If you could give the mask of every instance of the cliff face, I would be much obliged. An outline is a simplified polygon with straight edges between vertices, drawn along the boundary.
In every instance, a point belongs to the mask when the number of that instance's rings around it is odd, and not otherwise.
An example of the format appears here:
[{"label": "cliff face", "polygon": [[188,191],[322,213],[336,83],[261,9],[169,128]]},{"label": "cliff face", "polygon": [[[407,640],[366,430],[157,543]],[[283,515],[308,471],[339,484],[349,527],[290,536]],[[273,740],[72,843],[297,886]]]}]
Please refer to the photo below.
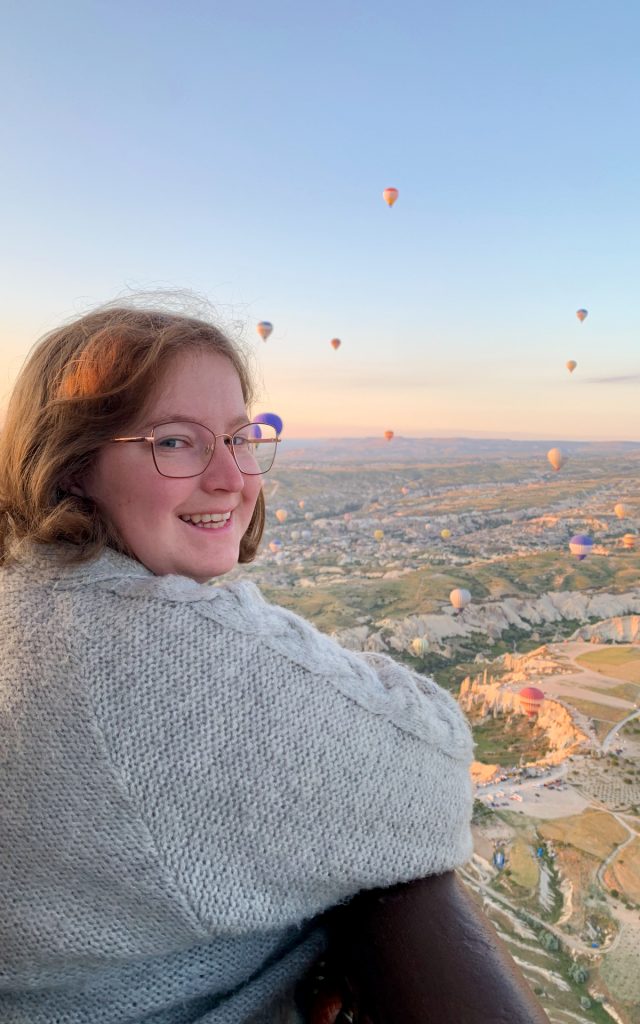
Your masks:
[{"label": "cliff face", "polygon": [[[522,599],[507,597],[499,601],[468,605],[462,614],[455,615],[449,607],[440,614],[413,615],[402,619],[384,619],[376,623],[376,629],[358,627],[338,632],[338,638],[342,644],[353,649],[364,649],[406,651],[415,636],[424,637],[432,649],[441,653],[443,644],[449,639],[462,638],[477,632],[492,640],[500,638],[503,632],[513,626],[532,633],[539,624],[575,620],[587,623],[596,619],[614,623],[629,619],[629,625],[621,627],[622,633],[605,638],[640,641],[640,589],[620,595],[561,592],[547,593],[538,598]],[[601,635],[599,625],[583,627]],[[574,636],[579,639],[583,632],[582,628]]]},{"label": "cliff face", "polygon": [[627,615],[625,616],[617,616],[604,620],[593,625],[581,627],[572,635],[571,639],[580,640],[586,640],[596,643],[601,643],[609,641],[621,643],[640,643],[640,615]]},{"label": "cliff face", "polygon": [[[498,681],[486,673],[473,679],[467,677],[460,686],[459,702],[464,712],[483,717],[502,715],[510,716],[523,714],[518,693],[519,689],[529,681],[526,672],[520,673],[517,669]],[[589,743],[588,737],[576,724],[568,710],[558,702],[547,698],[541,706],[536,719],[537,727],[545,731],[551,750],[543,760],[547,763],[555,763],[563,759],[571,751]],[[513,659],[523,661],[527,659]]]}]

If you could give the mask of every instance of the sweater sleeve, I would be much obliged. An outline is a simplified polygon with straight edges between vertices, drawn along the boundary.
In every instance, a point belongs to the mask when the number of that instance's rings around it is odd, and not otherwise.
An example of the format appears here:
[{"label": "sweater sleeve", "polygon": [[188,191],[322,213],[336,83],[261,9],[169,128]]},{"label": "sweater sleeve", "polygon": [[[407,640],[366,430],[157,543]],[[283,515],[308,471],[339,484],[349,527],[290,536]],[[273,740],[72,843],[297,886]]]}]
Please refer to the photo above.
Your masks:
[{"label": "sweater sleeve", "polygon": [[204,588],[179,590],[166,584],[149,594],[142,588],[116,593],[104,588],[102,616],[109,628],[92,637],[90,675],[97,718],[115,765],[171,873],[206,927],[231,934],[296,924],[366,888],[384,886],[452,869],[470,857],[471,784],[468,771],[472,748],[469,729],[454,700],[432,682],[379,655],[361,656],[348,652],[296,616],[267,604],[251,586],[233,586],[199,597]]}]

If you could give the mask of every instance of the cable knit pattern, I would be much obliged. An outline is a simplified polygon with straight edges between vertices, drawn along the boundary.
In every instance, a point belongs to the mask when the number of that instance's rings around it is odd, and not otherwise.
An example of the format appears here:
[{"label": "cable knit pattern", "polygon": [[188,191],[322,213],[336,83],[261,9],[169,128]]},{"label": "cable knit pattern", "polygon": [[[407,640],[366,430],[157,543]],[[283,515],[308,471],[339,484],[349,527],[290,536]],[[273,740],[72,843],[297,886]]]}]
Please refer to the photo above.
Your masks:
[{"label": "cable knit pattern", "polygon": [[439,687],[381,655],[361,656],[344,650],[293,613],[268,604],[249,582],[206,586],[178,576],[157,577],[136,562],[109,550],[93,563],[64,568],[54,547],[27,546],[0,575],[3,628],[0,673],[0,1021],[4,1024],[227,1024],[275,1019],[268,1006],[302,974],[321,949],[325,938],[313,918],[362,889],[388,885],[451,869],[471,856],[470,732],[454,700]]}]

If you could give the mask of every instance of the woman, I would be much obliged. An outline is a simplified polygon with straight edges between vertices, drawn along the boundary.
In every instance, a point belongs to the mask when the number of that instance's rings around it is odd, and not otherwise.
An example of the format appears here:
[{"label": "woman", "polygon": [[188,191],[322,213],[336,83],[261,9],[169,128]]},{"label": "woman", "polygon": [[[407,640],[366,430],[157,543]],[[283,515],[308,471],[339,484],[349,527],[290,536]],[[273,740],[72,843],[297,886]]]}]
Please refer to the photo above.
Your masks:
[{"label": "woman", "polygon": [[267,604],[250,582],[203,585],[255,556],[265,522],[261,481],[275,457],[278,441],[265,425],[250,426],[251,383],[244,357],[218,329],[205,321],[159,311],[106,306],[50,334],[34,349],[15,386],[3,431],[0,470],[0,605],[3,620],[0,689],[0,1020],[5,1024],[184,1024],[272,1020],[272,1005],[305,973],[326,942],[318,916],[360,892],[448,872],[471,855],[470,733],[453,699],[429,680],[416,676],[383,656],[348,653],[292,613]]}]

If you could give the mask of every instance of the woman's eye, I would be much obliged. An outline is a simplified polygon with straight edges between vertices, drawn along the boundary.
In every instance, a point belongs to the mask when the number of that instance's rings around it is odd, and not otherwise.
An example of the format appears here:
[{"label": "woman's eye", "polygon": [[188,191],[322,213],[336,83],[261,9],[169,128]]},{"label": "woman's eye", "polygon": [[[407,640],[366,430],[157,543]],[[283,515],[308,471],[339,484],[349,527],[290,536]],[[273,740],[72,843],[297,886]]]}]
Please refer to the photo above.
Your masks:
[{"label": "woman's eye", "polygon": [[164,438],[162,439],[157,439],[155,443],[157,447],[159,447],[171,450],[180,448],[183,446],[188,445],[189,442],[181,438]]}]

